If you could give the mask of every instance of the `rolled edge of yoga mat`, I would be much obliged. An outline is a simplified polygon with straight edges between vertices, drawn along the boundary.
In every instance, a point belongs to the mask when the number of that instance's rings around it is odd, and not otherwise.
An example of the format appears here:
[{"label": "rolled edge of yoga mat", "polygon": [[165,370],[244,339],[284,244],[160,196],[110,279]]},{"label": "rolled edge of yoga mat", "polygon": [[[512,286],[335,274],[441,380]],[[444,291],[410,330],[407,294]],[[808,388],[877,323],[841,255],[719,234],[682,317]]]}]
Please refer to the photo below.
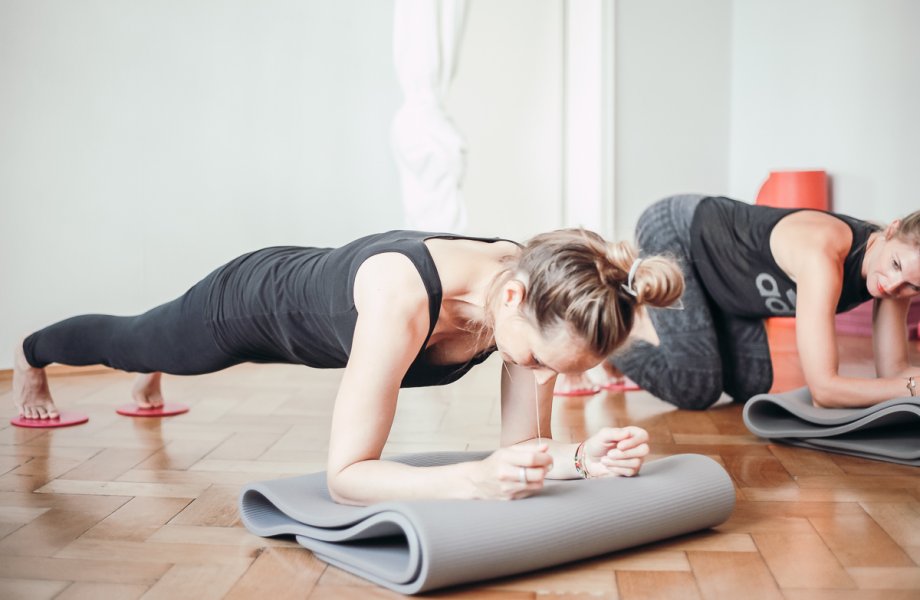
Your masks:
[{"label": "rolled edge of yoga mat", "polygon": [[[541,494],[518,501],[432,500],[382,503],[366,507],[340,506],[329,498],[323,473],[251,484],[241,492],[240,511],[246,528],[259,535],[295,534],[299,542],[332,564],[397,592],[412,594],[453,585],[521,573],[591,557],[715,526],[727,520],[733,509],[736,495],[730,477],[716,461],[701,455],[677,455],[648,463],[637,477],[548,482]],[[483,453],[434,453],[403,456],[395,460],[420,467],[483,459]]]},{"label": "rolled edge of yoga mat", "polygon": [[892,413],[905,413],[904,418],[912,418],[920,413],[920,398],[893,398],[869,407],[861,408],[823,408],[814,406],[810,392],[807,386],[781,393],[755,395],[745,405],[743,411],[743,421],[750,431],[756,435],[767,438],[808,437],[830,437],[872,427],[874,422],[884,418],[890,420]]},{"label": "rolled edge of yoga mat", "polygon": [[748,429],[757,436],[797,446],[913,466],[920,464],[920,440],[915,432],[920,420],[920,398],[894,398],[869,407],[852,409],[815,407],[807,387],[778,394],[762,394],[752,397],[744,407],[743,420]]}]

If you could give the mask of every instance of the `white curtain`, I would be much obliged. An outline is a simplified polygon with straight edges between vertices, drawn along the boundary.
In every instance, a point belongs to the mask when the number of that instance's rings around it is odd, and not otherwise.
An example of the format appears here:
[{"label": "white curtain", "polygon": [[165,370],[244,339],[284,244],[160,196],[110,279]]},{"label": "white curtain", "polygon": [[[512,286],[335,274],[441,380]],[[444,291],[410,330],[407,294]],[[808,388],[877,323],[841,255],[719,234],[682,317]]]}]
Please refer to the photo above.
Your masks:
[{"label": "white curtain", "polygon": [[467,8],[467,0],[395,0],[394,39],[394,56],[396,71],[404,97],[403,104],[396,114],[392,125],[391,140],[400,176],[407,228],[460,233],[466,228],[467,217],[461,191],[465,167],[466,142],[446,113],[443,103],[456,67]]}]

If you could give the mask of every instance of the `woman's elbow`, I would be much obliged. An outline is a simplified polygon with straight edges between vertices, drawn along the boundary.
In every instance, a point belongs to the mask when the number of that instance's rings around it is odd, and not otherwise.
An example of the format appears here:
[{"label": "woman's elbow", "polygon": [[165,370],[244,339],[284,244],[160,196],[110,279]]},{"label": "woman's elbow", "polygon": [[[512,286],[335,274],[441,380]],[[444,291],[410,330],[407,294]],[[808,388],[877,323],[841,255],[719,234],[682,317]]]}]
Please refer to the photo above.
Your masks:
[{"label": "woman's elbow", "polygon": [[362,503],[349,495],[347,485],[341,471],[337,471],[329,470],[326,477],[327,489],[332,500],[337,503],[347,505],[353,505],[360,506]]},{"label": "woman's elbow", "polygon": [[813,405],[818,408],[835,408],[840,406],[839,398],[839,394],[832,390],[831,387],[823,383],[809,385]]}]

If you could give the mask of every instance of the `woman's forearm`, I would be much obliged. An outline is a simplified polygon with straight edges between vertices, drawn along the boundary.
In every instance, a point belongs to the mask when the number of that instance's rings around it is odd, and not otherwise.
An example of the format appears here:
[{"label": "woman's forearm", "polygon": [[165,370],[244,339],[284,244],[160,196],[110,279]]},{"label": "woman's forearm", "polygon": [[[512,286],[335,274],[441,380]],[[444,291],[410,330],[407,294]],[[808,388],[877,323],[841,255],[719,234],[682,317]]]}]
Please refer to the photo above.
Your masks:
[{"label": "woman's forearm", "polygon": [[547,446],[547,452],[553,457],[553,466],[546,476],[547,479],[571,479],[582,477],[575,469],[574,458],[575,452],[580,442],[570,443],[566,443],[557,441],[551,438],[542,437],[538,441],[536,438],[515,444],[513,447],[518,447],[534,449],[538,444]]},{"label": "woman's forearm", "polygon": [[[899,397],[909,397],[908,382],[907,376],[913,374],[908,372],[904,376],[876,378],[862,378],[838,376],[830,377],[823,381],[817,382],[809,382],[809,386],[815,406],[827,408],[859,408],[871,406],[886,400]],[[914,376],[920,386],[920,369]]]},{"label": "woman's forearm", "polygon": [[472,499],[478,497],[471,473],[476,463],[468,462],[432,467],[416,467],[384,460],[366,460],[351,465],[336,473],[326,476],[331,497],[337,502],[352,505],[367,505],[379,502],[394,500],[439,499]]}]

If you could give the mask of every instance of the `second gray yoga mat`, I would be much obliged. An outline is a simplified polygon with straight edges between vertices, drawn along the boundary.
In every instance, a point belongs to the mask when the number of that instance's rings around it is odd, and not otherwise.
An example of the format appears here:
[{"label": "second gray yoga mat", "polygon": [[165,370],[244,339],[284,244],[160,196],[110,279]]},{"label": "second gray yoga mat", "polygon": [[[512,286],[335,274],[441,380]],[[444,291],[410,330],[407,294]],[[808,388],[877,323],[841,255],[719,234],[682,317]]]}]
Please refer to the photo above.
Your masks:
[{"label": "second gray yoga mat", "polygon": [[859,409],[821,408],[813,406],[811,394],[806,387],[778,394],[762,394],[752,397],[744,407],[743,416],[746,426],[755,435],[798,446],[914,466],[920,465],[920,398],[894,398],[871,407]]},{"label": "second gray yoga mat", "polygon": [[[726,521],[733,509],[736,495],[730,477],[718,463],[705,456],[688,454],[664,458],[645,465],[638,477],[548,482],[541,494],[518,501],[442,500],[387,502],[365,507],[345,506],[330,500],[323,473],[247,484],[239,496],[243,525],[259,536],[294,535],[298,542],[326,562],[398,592],[412,594],[452,585],[510,575],[574,561],[711,527]],[[455,453],[410,454],[393,460],[418,466],[432,466],[482,459],[486,453]]]}]

